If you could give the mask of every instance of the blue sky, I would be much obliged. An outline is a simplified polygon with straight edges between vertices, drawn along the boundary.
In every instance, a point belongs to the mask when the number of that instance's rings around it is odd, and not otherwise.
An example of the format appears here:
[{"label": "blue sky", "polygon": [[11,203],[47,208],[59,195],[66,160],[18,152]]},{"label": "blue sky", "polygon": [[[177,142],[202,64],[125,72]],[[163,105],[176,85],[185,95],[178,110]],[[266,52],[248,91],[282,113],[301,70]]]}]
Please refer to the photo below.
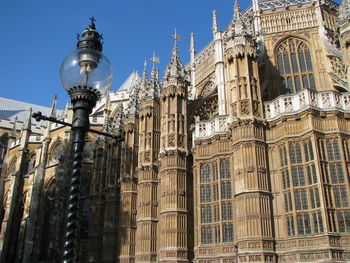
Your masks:
[{"label": "blue sky", "polygon": [[[72,0],[48,1],[40,0],[25,1],[15,0],[7,1],[3,0],[1,4],[0,13],[0,24],[2,25],[0,46],[2,61],[0,68],[1,97],[23,101],[50,107],[54,95],[58,94],[58,103],[61,108],[66,102],[68,98],[60,83],[59,74],[60,65],[63,60],[76,46],[76,34],[82,32],[89,22],[89,17],[94,16],[96,21],[97,30],[104,35],[104,53],[112,63],[114,71],[114,80],[112,86],[114,90],[120,86],[134,69],[142,73],[144,60],[151,58],[154,50],[162,61],[159,65],[161,78],[163,76],[164,68],[169,61],[173,44],[172,36],[175,26],[182,39],[179,43],[180,54],[183,63],[187,63],[189,59],[189,41],[190,31],[195,33],[197,53],[213,38],[211,30],[212,24],[211,11],[216,8],[220,29],[225,28],[232,18],[232,12],[234,0],[178,0],[174,1],[166,0],[112,0],[90,1]],[[242,9],[249,5],[251,1],[241,1]]]},{"label": "blue sky", "polygon": [[[195,32],[196,48],[198,53],[212,38],[212,9],[217,10],[219,28],[224,29],[232,18],[234,0],[178,0],[174,1],[166,0],[102,0],[98,1],[86,0],[62,0],[58,1],[32,0],[13,0],[9,1],[3,0],[0,9],[0,24],[2,25],[0,46],[2,62],[0,68],[1,97],[23,101],[50,107],[54,95],[58,94],[58,107],[63,107],[69,98],[61,86],[59,75],[60,64],[63,60],[76,46],[76,34],[81,32],[89,25],[89,17],[94,16],[96,21],[97,30],[104,35],[104,53],[112,63],[114,71],[114,79],[111,90],[116,90],[125,80],[133,70],[142,71],[144,60],[151,58],[154,50],[162,61],[159,65],[161,78],[170,58],[173,41],[172,36],[175,26],[182,39],[179,43],[180,54],[183,64],[187,63],[189,59],[189,52],[190,32]],[[252,2],[240,0],[241,7],[244,11]]]}]

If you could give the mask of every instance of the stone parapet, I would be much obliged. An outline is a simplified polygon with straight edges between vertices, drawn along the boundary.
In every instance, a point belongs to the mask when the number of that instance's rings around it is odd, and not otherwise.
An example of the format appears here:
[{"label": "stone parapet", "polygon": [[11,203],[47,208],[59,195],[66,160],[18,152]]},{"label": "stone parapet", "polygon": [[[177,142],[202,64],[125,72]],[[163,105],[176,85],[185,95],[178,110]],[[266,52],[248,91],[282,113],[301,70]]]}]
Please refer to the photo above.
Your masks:
[{"label": "stone parapet", "polygon": [[272,121],[277,119],[282,116],[286,116],[290,115],[297,114],[307,109],[315,109],[321,111],[331,111],[336,110],[344,112],[350,112],[350,93],[341,93],[334,91],[329,90],[325,91],[315,91],[306,89],[296,94],[288,95],[283,95],[271,101],[265,103],[265,117],[267,121]]}]

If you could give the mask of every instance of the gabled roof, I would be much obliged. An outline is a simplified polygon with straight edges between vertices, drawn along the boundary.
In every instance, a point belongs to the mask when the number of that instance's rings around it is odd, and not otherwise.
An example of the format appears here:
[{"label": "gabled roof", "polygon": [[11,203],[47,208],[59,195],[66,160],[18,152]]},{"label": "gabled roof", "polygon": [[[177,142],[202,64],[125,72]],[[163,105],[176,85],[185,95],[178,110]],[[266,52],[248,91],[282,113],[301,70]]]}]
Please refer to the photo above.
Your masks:
[{"label": "gabled roof", "polygon": [[130,91],[130,88],[134,86],[135,84],[139,82],[140,78],[140,77],[137,71],[133,71],[127,79],[121,86],[118,90],[121,91],[123,90]]},{"label": "gabled roof", "polygon": [[[17,122],[25,122],[28,118],[30,108],[32,108],[32,112],[40,111],[45,115],[50,115],[51,109],[51,108],[28,103],[14,100],[0,97],[0,119],[4,120],[8,120],[12,122],[14,121],[17,116]],[[59,112],[58,110],[57,113]]]}]

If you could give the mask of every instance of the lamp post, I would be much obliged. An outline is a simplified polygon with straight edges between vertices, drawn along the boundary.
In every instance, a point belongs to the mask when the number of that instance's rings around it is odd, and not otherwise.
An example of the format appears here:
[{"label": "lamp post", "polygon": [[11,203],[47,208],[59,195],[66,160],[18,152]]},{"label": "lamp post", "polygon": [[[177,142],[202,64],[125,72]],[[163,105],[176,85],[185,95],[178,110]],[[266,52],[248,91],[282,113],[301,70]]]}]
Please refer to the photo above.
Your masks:
[{"label": "lamp post", "polygon": [[69,186],[69,191],[65,219],[64,241],[63,248],[63,263],[75,263],[77,259],[76,247],[77,245],[77,237],[79,218],[79,205],[81,166],[82,156],[85,143],[85,136],[90,127],[89,116],[93,108],[103,92],[111,86],[113,75],[111,64],[105,56],[101,53],[102,49],[102,36],[96,31],[95,20],[92,16],[89,28],[85,29],[81,36],[78,35],[77,49],[67,56],[61,66],[60,75],[62,84],[70,96],[73,107],[72,138],[72,145],[73,163]]}]

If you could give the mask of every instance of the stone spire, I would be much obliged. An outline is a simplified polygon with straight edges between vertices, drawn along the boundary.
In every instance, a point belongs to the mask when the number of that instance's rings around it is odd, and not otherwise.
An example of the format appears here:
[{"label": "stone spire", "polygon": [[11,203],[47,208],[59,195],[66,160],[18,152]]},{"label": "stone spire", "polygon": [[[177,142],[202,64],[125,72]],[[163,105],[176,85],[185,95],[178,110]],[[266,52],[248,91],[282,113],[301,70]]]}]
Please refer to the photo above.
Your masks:
[{"label": "stone spire", "polygon": [[147,70],[147,61],[145,60],[144,64],[144,68],[140,84],[140,88],[139,99],[140,101],[144,100],[145,96],[147,95],[147,91],[149,87],[148,73]]},{"label": "stone spire", "polygon": [[235,0],[234,10],[234,14],[232,23],[234,24],[234,30],[235,36],[244,36],[249,35],[247,25],[245,21],[243,20],[240,7],[238,0]]},{"label": "stone spire", "polygon": [[216,10],[213,10],[212,13],[213,18],[213,22],[212,29],[214,34],[218,31],[218,27],[217,20]]},{"label": "stone spire", "polygon": [[53,99],[52,107],[51,108],[50,117],[56,117],[57,105],[57,95],[55,95]]},{"label": "stone spire", "polygon": [[106,101],[104,107],[104,120],[103,131],[108,132],[109,132],[110,126],[110,117],[111,108],[110,95],[110,90],[107,90],[106,99]]},{"label": "stone spire", "polygon": [[191,62],[194,62],[194,57],[196,53],[195,47],[195,43],[194,34],[195,33],[191,32],[190,37],[191,41],[190,39],[190,50],[191,58]]},{"label": "stone spire", "polygon": [[153,65],[151,74],[151,78],[149,84],[149,88],[147,91],[146,96],[152,98],[159,97],[160,90],[159,77],[159,70],[155,67],[154,63]]},{"label": "stone spire", "polygon": [[233,14],[233,21],[237,21],[237,19],[241,17],[241,11],[240,6],[238,0],[235,0]]},{"label": "stone spire", "polygon": [[196,84],[196,75],[195,70],[196,72],[195,61],[195,54],[196,56],[195,43],[194,34],[192,31],[191,35],[190,50],[190,58],[191,72],[190,70],[191,76],[190,74],[191,81],[191,87],[189,93],[191,97],[195,96],[194,88]]},{"label": "stone spire", "polygon": [[147,61],[145,60],[144,64],[144,68],[142,76],[141,84],[144,86],[146,86],[148,81],[148,77],[147,66]]},{"label": "stone spire", "polygon": [[169,81],[175,79],[185,79],[185,74],[183,65],[179,57],[179,54],[177,44],[176,33],[175,35],[175,41],[174,46],[172,52],[172,57],[170,62],[166,69],[164,79],[165,81]]},{"label": "stone spire", "polygon": [[110,110],[111,108],[111,100],[110,96],[111,98],[110,94],[110,90],[108,90],[106,96],[105,110]]},{"label": "stone spire", "polygon": [[128,106],[126,110],[126,115],[130,115],[134,116],[138,114],[139,110],[139,102],[140,84],[138,83],[131,87],[131,91],[130,93]]},{"label": "stone spire", "polygon": [[114,123],[114,125],[113,130],[117,133],[122,133],[122,132],[124,128],[124,119],[125,115],[124,114],[124,110],[123,103],[121,103],[117,106],[115,116],[113,121]]},{"label": "stone spire", "polygon": [[61,119],[63,119],[68,116],[68,112],[69,106],[70,105],[68,101],[67,101],[65,106],[64,107],[62,111],[62,114]]}]

